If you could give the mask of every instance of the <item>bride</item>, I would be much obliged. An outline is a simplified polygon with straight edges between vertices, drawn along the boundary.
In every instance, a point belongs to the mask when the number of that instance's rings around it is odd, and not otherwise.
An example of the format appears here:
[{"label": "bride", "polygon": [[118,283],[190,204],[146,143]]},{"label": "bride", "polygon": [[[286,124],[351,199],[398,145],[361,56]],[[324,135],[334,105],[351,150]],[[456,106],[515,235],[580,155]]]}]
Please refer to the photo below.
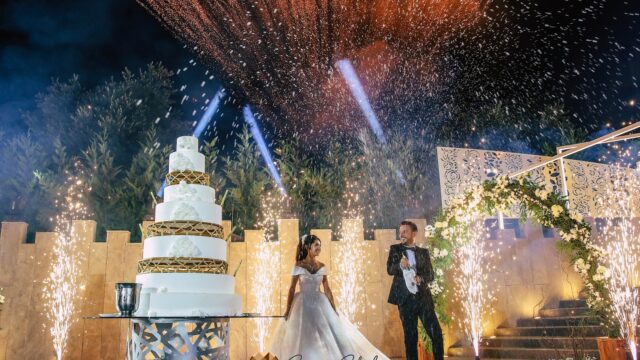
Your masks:
[{"label": "bride", "polygon": [[[286,311],[271,339],[270,352],[277,356],[280,360],[298,359],[303,360],[339,360],[343,359],[380,360],[389,359],[371,344],[344,315],[338,315],[328,281],[326,269],[322,263],[316,260],[321,250],[321,241],[316,235],[304,235],[298,245],[296,263],[292,272],[292,279],[288,295]],[[300,292],[295,293],[296,285],[300,282]],[[324,293],[319,290],[322,283]]]}]

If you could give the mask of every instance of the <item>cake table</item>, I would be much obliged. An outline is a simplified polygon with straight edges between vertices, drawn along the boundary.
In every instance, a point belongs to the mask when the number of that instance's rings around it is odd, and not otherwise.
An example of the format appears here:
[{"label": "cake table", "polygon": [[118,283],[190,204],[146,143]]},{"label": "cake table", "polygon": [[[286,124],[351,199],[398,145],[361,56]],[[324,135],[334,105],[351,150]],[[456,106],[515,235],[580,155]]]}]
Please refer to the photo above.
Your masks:
[{"label": "cake table", "polygon": [[90,319],[129,319],[129,326],[127,340],[127,359],[132,360],[155,359],[177,360],[190,359],[210,359],[229,360],[230,342],[229,324],[231,319],[279,318],[283,316],[268,316],[249,313],[236,315],[214,316],[183,316],[161,317],[137,316],[122,316],[118,314],[102,314],[98,316],[87,317]]}]

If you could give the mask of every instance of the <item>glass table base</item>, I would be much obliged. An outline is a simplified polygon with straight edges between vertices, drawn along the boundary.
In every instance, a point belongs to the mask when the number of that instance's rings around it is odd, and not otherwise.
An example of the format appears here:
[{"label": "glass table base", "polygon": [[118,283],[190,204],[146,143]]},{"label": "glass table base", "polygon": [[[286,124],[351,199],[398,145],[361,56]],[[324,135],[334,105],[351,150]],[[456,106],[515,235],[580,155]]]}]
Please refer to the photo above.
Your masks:
[{"label": "glass table base", "polygon": [[176,318],[130,318],[132,329],[128,332],[131,336],[128,342],[127,353],[129,360],[158,359],[175,360],[180,359],[212,359],[229,360],[229,318],[180,319]]}]

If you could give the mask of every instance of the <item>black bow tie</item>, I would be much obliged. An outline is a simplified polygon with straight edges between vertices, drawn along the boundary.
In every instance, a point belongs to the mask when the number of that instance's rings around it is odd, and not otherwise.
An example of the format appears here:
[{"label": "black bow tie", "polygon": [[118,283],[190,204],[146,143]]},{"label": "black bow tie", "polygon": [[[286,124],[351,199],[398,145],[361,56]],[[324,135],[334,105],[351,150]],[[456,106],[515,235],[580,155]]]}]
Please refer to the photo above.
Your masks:
[{"label": "black bow tie", "polygon": [[415,250],[416,248],[415,246],[411,246],[403,245],[405,249],[411,250]]}]

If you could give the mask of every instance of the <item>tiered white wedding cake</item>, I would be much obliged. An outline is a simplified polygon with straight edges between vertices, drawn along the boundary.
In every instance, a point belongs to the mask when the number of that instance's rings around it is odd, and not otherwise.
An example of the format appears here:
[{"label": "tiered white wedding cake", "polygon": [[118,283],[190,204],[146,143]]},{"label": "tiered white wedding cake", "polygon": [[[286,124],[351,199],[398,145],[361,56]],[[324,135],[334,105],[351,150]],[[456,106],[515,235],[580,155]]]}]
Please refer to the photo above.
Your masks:
[{"label": "tiered white wedding cake", "polygon": [[221,207],[215,203],[215,190],[209,186],[209,178],[205,171],[205,156],[198,151],[198,139],[191,136],[177,138],[177,151],[170,154],[167,185],[164,191],[164,202],[157,204],[155,211],[155,222],[146,229],[143,250],[143,260],[139,261],[136,282],[143,284],[141,304],[136,315],[149,316],[233,315],[240,313],[242,305],[240,297],[235,294],[235,278],[231,275],[227,275],[227,244],[223,237],[221,222]]}]

